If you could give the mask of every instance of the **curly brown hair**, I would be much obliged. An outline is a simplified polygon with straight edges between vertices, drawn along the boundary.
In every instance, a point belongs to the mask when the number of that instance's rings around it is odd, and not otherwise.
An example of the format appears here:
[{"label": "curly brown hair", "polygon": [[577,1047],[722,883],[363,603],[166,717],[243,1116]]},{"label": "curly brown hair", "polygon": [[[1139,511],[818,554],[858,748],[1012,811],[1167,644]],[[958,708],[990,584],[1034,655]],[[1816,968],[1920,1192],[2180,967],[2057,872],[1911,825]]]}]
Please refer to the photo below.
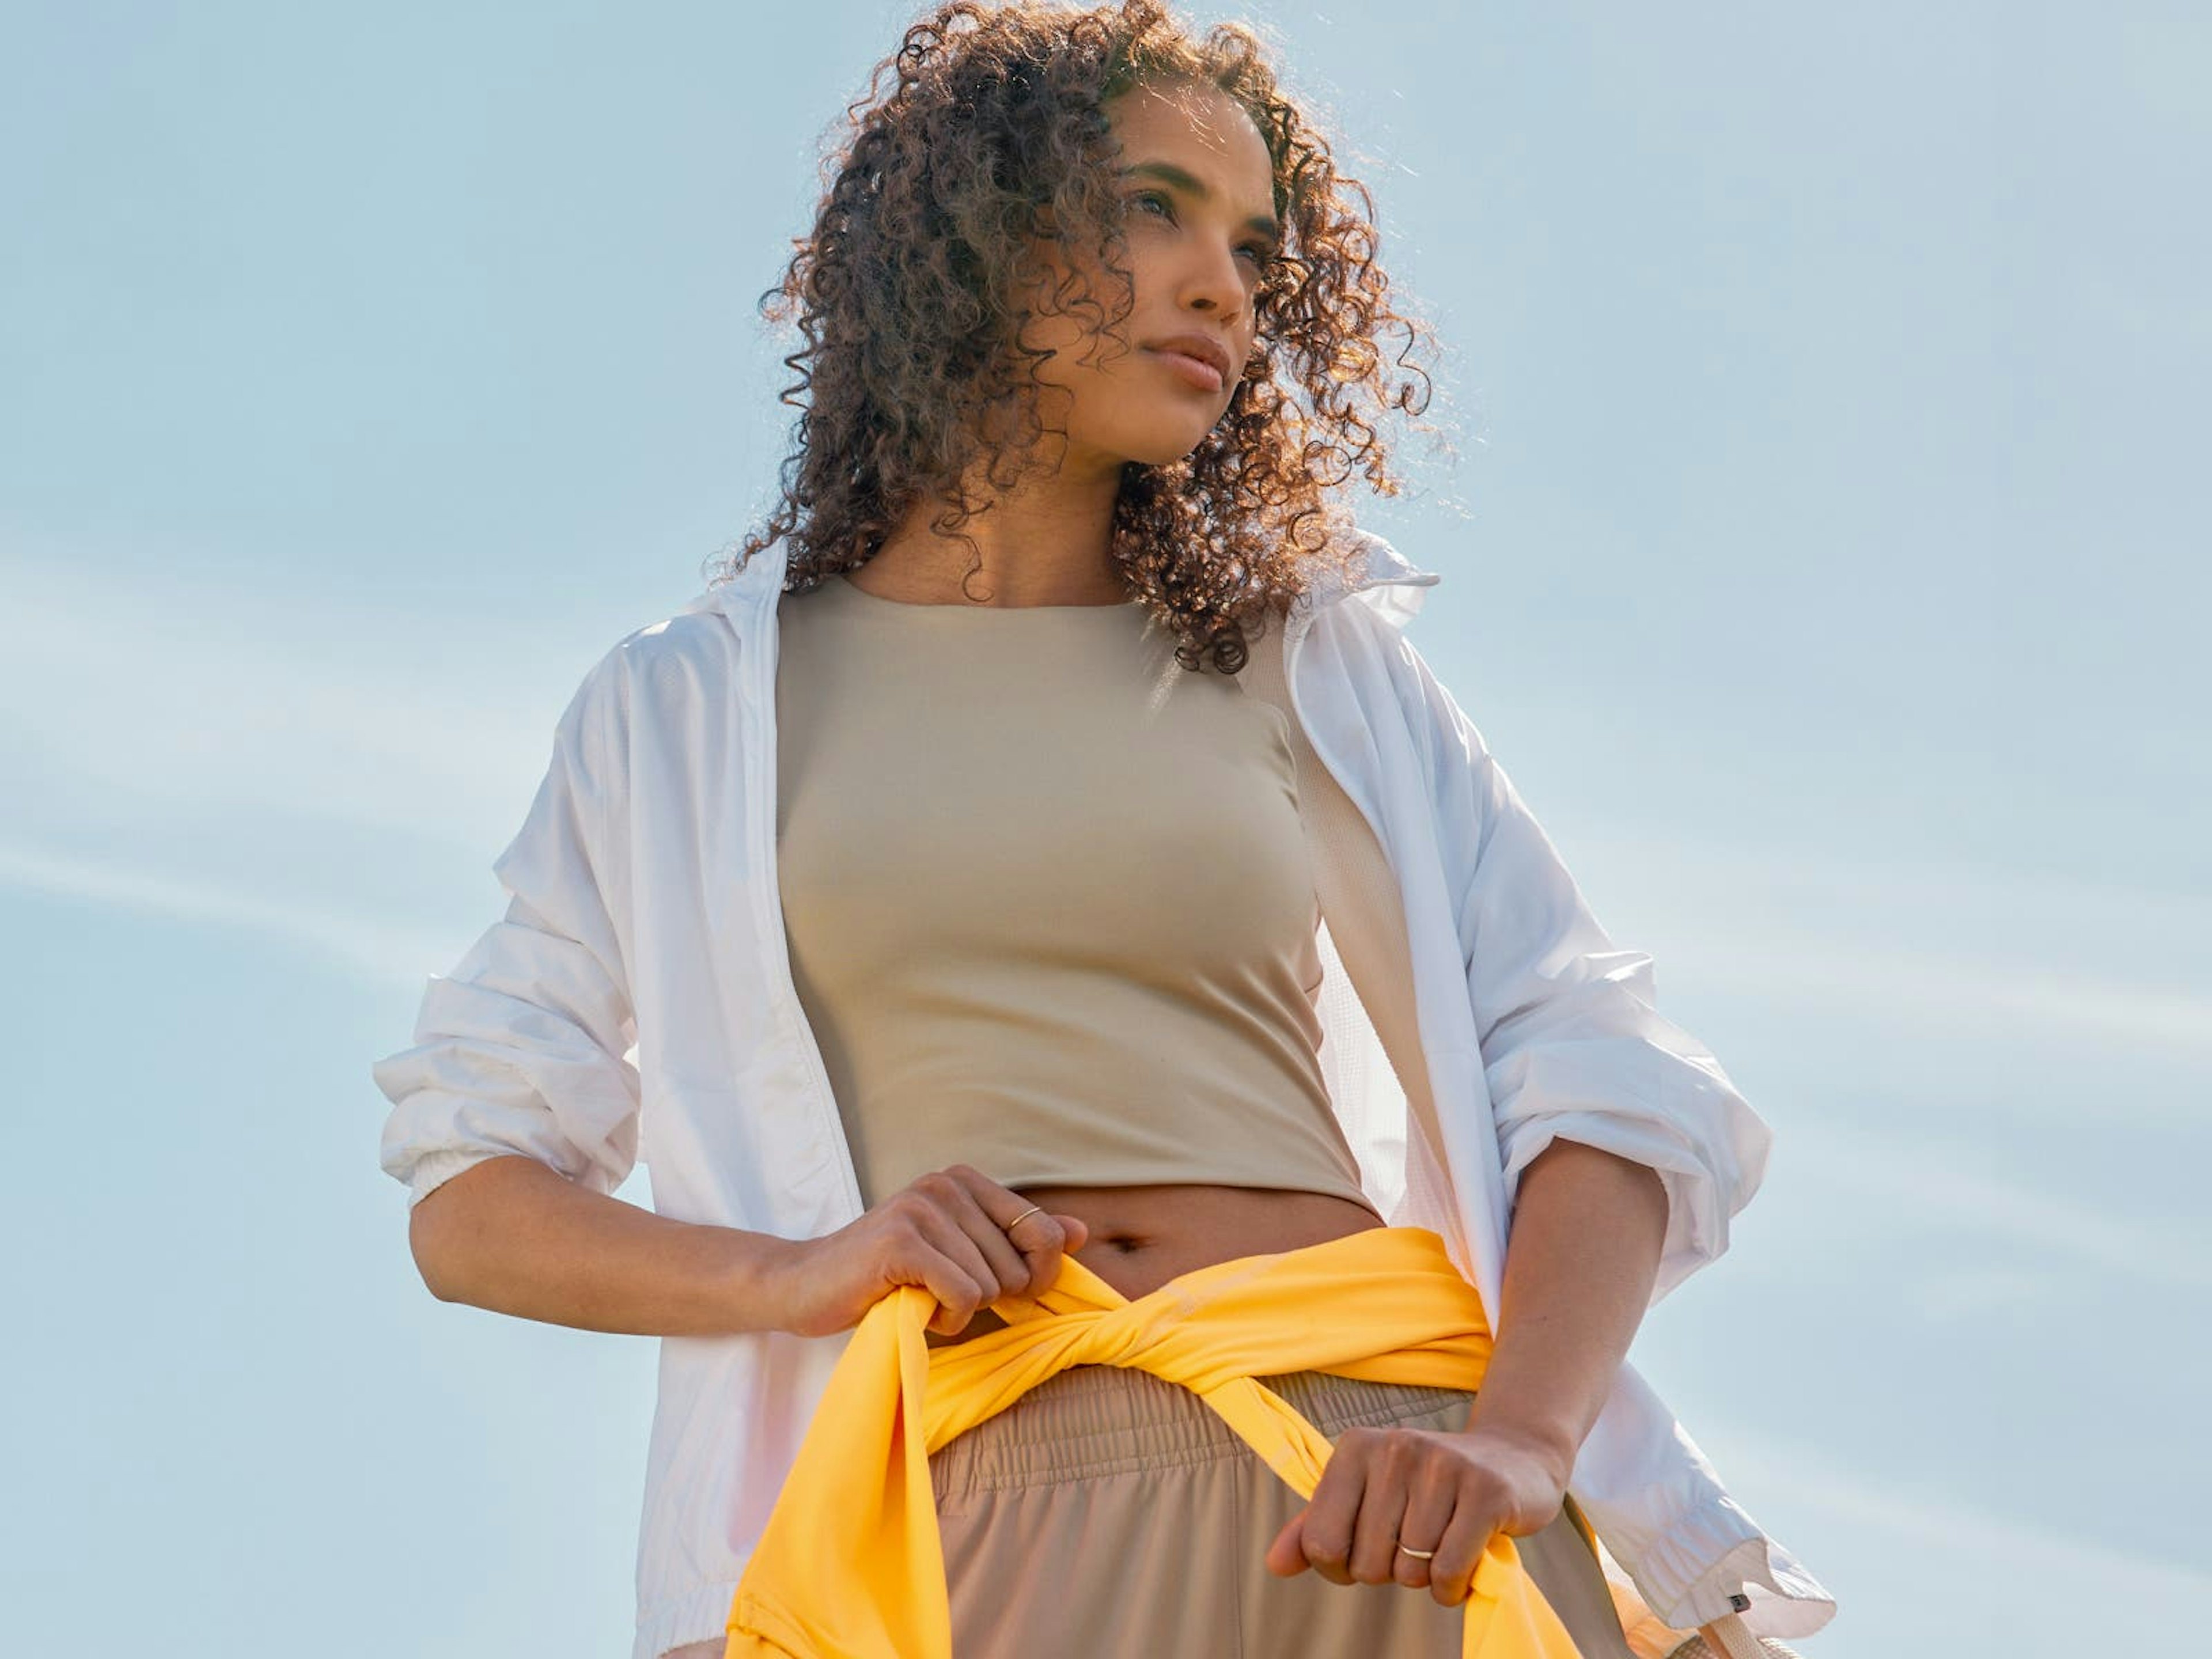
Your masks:
[{"label": "curly brown hair", "polygon": [[[946,498],[932,527],[955,535],[975,513],[962,484],[979,465],[988,484],[1046,431],[1036,413],[1036,351],[1018,344],[1030,292],[1049,281],[1056,304],[1090,308],[1104,331],[1118,326],[1078,273],[1044,279],[1035,254],[1045,244],[1111,264],[1126,213],[1106,106],[1139,83],[1211,83],[1248,112],[1269,150],[1282,245],[1254,295],[1255,348],[1222,418],[1191,453],[1170,465],[1125,462],[1111,526],[1111,556],[1133,595],[1179,639],[1178,662],[1235,674],[1247,659],[1246,630],[1283,611],[1330,562],[1341,575],[1357,556],[1347,511],[1326,495],[1360,467],[1378,495],[1400,492],[1375,416],[1426,408],[1431,377],[1416,364],[1403,380],[1391,374],[1432,331],[1393,309],[1366,187],[1337,170],[1328,146],[1263,58],[1260,36],[1241,21],[1216,24],[1202,40],[1157,0],[1086,9],[951,0],[912,27],[845,114],[849,134],[823,166],[827,191],[781,283],[759,298],[764,317],[797,325],[806,343],[782,361],[802,377],[779,400],[799,409],[776,510],[765,526],[720,560],[711,579],[724,581],[781,537],[791,541],[785,591],[801,591],[866,562],[920,500]],[[978,428],[975,410],[1011,410],[1014,437],[995,446]],[[1406,331],[1407,351],[1391,356],[1376,337],[1391,325]]]}]

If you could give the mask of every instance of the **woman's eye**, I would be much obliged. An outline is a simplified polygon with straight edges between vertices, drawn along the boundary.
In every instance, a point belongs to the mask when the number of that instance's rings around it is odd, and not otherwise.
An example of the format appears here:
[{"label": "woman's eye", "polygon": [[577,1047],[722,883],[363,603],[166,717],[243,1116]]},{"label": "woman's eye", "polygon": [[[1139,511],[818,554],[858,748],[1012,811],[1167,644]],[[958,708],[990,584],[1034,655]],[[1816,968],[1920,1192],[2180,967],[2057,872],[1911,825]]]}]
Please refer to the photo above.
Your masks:
[{"label": "woman's eye", "polygon": [[[1155,191],[1145,191],[1132,197],[1130,201],[1137,205],[1156,207],[1163,216],[1173,220],[1172,204],[1164,194]],[[1272,262],[1272,250],[1267,245],[1254,243],[1243,246],[1237,251],[1249,257],[1255,264],[1264,269]]]}]

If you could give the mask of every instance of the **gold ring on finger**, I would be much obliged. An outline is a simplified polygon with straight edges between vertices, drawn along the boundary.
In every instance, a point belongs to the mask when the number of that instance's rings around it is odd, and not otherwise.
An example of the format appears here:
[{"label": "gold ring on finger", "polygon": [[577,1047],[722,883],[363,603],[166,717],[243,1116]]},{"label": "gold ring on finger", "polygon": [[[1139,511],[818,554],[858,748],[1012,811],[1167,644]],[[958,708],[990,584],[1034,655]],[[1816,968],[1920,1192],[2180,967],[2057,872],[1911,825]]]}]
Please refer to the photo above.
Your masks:
[{"label": "gold ring on finger", "polygon": [[1012,1229],[1029,1216],[1042,1212],[1044,1206],[1036,1204],[1002,1225],[1002,1230],[1010,1235]]},{"label": "gold ring on finger", "polygon": [[1427,1560],[1432,1559],[1436,1553],[1433,1549],[1425,1551],[1413,1549],[1401,1544],[1398,1547],[1401,1552],[1420,1559]]}]

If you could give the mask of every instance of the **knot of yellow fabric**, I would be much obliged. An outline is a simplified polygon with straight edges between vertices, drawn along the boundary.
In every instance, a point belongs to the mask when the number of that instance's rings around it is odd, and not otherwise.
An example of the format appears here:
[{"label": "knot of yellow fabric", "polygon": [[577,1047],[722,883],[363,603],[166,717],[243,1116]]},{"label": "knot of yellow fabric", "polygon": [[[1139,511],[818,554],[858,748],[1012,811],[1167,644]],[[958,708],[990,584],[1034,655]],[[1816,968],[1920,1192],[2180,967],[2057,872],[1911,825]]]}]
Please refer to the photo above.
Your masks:
[{"label": "knot of yellow fabric", "polygon": [[[1492,1343],[1480,1297],[1453,1264],[1439,1236],[1426,1229],[1377,1226],[1291,1252],[1243,1257],[1188,1273],[1132,1302],[1070,1256],[1046,1291],[993,1304],[1009,1327],[951,1346],[929,1348],[924,1333],[937,1304],[926,1290],[904,1286],[868,1310],[839,1360],[732,1603],[725,1659],[952,1659],[950,1607],[927,1455],[1056,1373],[1079,1364],[1137,1367],[1196,1392],[1300,1497],[1311,1498],[1332,1449],[1326,1437],[1255,1377],[1311,1370],[1383,1382],[1478,1389]],[[1573,1642],[1501,1531],[1489,1540],[1467,1600],[1463,1659],[1576,1659]]]}]

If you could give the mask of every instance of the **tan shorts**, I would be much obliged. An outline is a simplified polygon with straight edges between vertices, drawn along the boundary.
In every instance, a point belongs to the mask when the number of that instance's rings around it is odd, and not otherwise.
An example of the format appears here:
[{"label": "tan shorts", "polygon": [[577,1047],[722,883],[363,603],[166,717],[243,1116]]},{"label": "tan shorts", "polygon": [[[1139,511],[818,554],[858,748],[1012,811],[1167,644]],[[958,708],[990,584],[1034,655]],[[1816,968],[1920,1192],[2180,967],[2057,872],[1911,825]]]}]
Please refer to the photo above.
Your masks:
[{"label": "tan shorts", "polygon": [[[943,1535],[957,1659],[1457,1659],[1462,1650],[1465,1611],[1400,1585],[1334,1584],[1311,1570],[1285,1580],[1262,1565],[1269,1542],[1304,1503],[1195,1393],[1140,1370],[1084,1364],[1057,1374],[934,1454],[930,1462]],[[1466,1390],[1381,1383],[1308,1371],[1261,1379],[1331,1440],[1353,1425],[1463,1428],[1474,1395]],[[1541,1532],[1515,1540],[1522,1559],[1586,1659],[1631,1659],[1601,1571],[1587,1542],[1565,1514]]]}]

